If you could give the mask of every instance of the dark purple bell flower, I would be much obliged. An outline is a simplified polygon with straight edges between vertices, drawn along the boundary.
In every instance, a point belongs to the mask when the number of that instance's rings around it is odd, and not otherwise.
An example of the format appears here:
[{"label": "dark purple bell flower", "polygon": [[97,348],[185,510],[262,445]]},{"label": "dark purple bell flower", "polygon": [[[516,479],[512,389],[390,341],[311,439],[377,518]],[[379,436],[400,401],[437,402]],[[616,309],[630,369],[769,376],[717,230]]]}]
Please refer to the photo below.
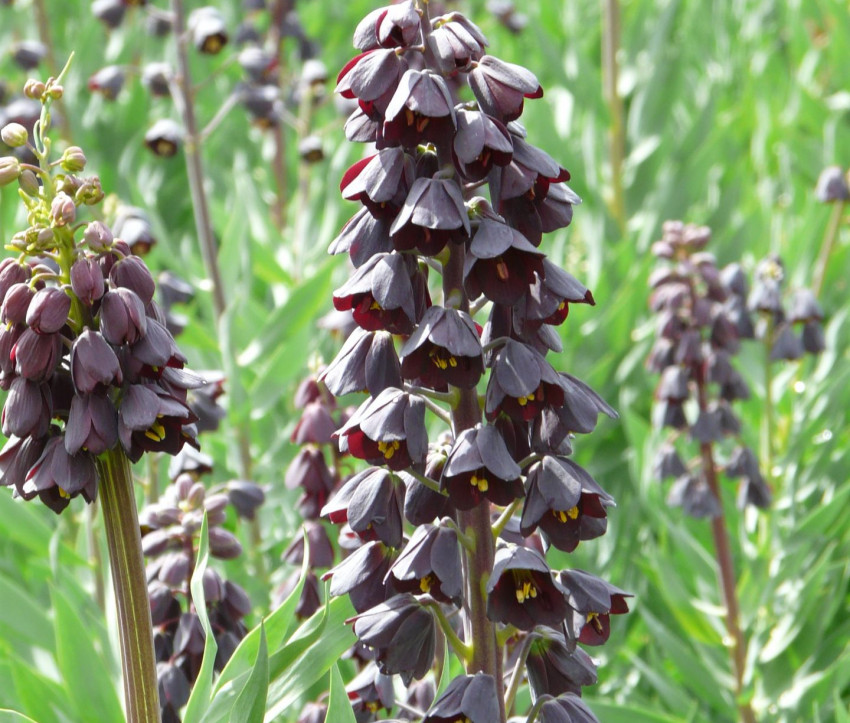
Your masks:
[{"label": "dark purple bell flower", "polygon": [[578,695],[569,692],[561,695],[556,698],[546,700],[540,708],[536,720],[540,723],[601,723],[587,705]]},{"label": "dark purple bell flower", "polygon": [[494,166],[504,166],[509,163],[513,152],[512,136],[501,122],[480,111],[456,107],[457,128],[452,147],[455,163],[461,175],[469,181],[482,181]]},{"label": "dark purple bell flower", "polygon": [[224,19],[221,13],[215,6],[205,6],[192,11],[187,20],[187,26],[191,41],[197,50],[202,53],[211,55],[218,54],[226,44],[229,38]]},{"label": "dark purple bell flower", "polygon": [[402,381],[400,364],[391,333],[384,331],[371,332],[357,327],[349,336],[333,361],[321,374],[321,378],[333,395],[338,397],[355,392],[367,391],[375,397],[388,387],[402,388]]},{"label": "dark purple bell flower", "polygon": [[394,248],[400,251],[417,250],[419,254],[426,256],[436,256],[449,241],[460,242],[470,236],[470,224],[460,187],[454,179],[434,178],[417,178],[410,190],[402,208],[392,224],[390,234]]},{"label": "dark purple bell flower", "polygon": [[610,614],[626,614],[629,610],[626,598],[634,596],[595,576],[578,569],[565,570],[560,573],[560,582],[567,591],[567,600],[573,611],[572,627],[578,642],[588,645],[600,645],[607,641],[610,634]]},{"label": "dark purple bell flower", "polygon": [[667,504],[674,507],[678,506],[682,508],[685,513],[692,517],[699,518],[707,518],[719,516],[722,512],[720,502],[713,493],[703,477],[688,473],[676,479],[667,496]]},{"label": "dark purple bell flower", "polygon": [[463,584],[459,545],[456,531],[447,526],[426,524],[418,526],[400,555],[392,565],[389,573],[396,580],[394,587],[401,592],[408,592],[416,595],[427,594],[444,603],[452,603],[460,607]]},{"label": "dark purple bell flower", "polygon": [[415,463],[424,461],[427,450],[427,435],[424,422],[425,405],[421,398],[393,388],[387,388],[376,397],[366,400],[336,434],[340,441],[340,450],[351,454],[372,464],[384,464],[395,471],[404,469]]},{"label": "dark purple bell flower", "polygon": [[48,334],[40,334],[27,327],[22,332],[12,348],[9,359],[15,363],[15,373],[27,379],[34,381],[45,381],[51,378],[61,358],[63,350],[62,339],[58,333]]},{"label": "dark purple bell flower", "polygon": [[502,412],[517,421],[531,421],[545,408],[557,409],[565,403],[565,387],[559,375],[540,353],[515,340],[508,340],[495,356],[486,395],[485,413],[489,420],[493,420]]},{"label": "dark purple bell flower", "polygon": [[743,509],[748,505],[752,505],[760,509],[768,509],[772,503],[773,495],[772,490],[760,473],[743,478],[739,487],[736,503],[739,509]]},{"label": "dark purple bell flower", "polygon": [[8,290],[2,303],[2,310],[0,310],[0,321],[11,324],[23,324],[26,320],[29,307],[35,294],[29,283],[18,283],[11,286]]},{"label": "dark purple bell flower", "polygon": [[171,119],[164,118],[158,120],[146,131],[144,139],[145,146],[155,155],[164,158],[174,157],[183,143],[184,136],[182,125]]},{"label": "dark purple bell flower", "polygon": [[[62,289],[55,287],[46,287],[37,291],[28,305],[26,316],[26,323],[35,332],[41,334],[52,334],[61,330],[66,324],[71,304],[71,298]],[[4,299],[4,311],[7,303]]]},{"label": "dark purple bell flower", "polygon": [[413,678],[420,679],[429,671],[433,663],[436,646],[436,623],[433,611],[423,606],[410,594],[399,594],[349,620],[353,625],[353,630],[361,642],[377,650],[377,665],[384,674],[398,674],[406,686]]},{"label": "dark purple bell flower", "polygon": [[309,548],[309,567],[314,568],[326,568],[332,566],[335,554],[334,549],[324,525],[320,522],[315,520],[306,520],[303,525],[303,533],[296,536],[281,556],[281,560],[294,565],[300,565],[303,561],[305,546],[305,535]]},{"label": "dark purple bell flower", "polygon": [[523,494],[520,468],[511,457],[499,432],[494,426],[480,426],[462,431],[456,440],[443,470],[441,480],[442,489],[447,490],[452,503],[460,510],[471,509],[486,499],[500,506],[508,505]]},{"label": "dark purple bell flower", "polygon": [[514,323],[521,321],[522,325],[543,323],[553,325],[559,325],[568,317],[569,305],[578,303],[595,305],[595,301],[590,291],[573,276],[548,260],[543,258],[543,273],[536,275],[534,283],[530,286],[527,293],[514,305]]},{"label": "dark purple bell flower", "polygon": [[64,437],[66,451],[73,455],[83,450],[97,456],[112,448],[118,440],[117,413],[110,399],[103,393],[95,392],[81,396],[75,395],[72,400]]},{"label": "dark purple bell flower", "polygon": [[405,147],[414,147],[423,142],[443,142],[450,139],[454,135],[455,127],[454,105],[448,85],[441,75],[428,70],[420,70],[409,68],[402,76],[384,113],[383,138],[385,143],[393,145],[397,143]]},{"label": "dark purple bell flower", "polygon": [[353,58],[343,67],[338,76],[335,92],[348,99],[357,99],[362,102],[376,101],[383,96],[393,92],[406,68],[406,61],[391,48],[369,50]]},{"label": "dark purple bell flower", "polygon": [[346,283],[334,292],[333,302],[336,309],[341,311],[351,309],[355,320],[359,326],[370,331],[382,329],[397,334],[408,334],[413,331],[415,322],[419,319],[415,293],[411,275],[416,272],[407,256],[396,253],[375,255],[356,271]]},{"label": "dark purple bell flower", "polygon": [[782,323],[777,326],[774,332],[773,342],[770,353],[770,361],[783,360],[793,360],[800,359],[805,353],[801,337],[797,335],[791,325],[787,323]]},{"label": "dark purple bell flower", "polygon": [[[143,209],[133,206],[122,205],[119,209],[113,228],[115,237],[123,240],[134,255],[139,256],[146,254],[157,242],[149,216]],[[123,253],[126,258],[130,253]]]},{"label": "dark purple bell flower", "polygon": [[535,700],[545,694],[556,696],[568,692],[580,695],[582,687],[596,684],[597,680],[596,666],[590,657],[583,649],[576,647],[574,641],[571,647],[567,647],[563,631],[542,627],[537,629],[534,640],[531,644],[526,664],[529,682]]},{"label": "dark purple bell flower", "polygon": [[441,69],[450,73],[458,69],[466,69],[472,61],[480,60],[488,43],[486,38],[478,27],[463,15],[457,12],[453,12],[431,19],[432,31],[428,39],[430,46],[434,51]]},{"label": "dark purple bell flower", "polygon": [[338,426],[325,404],[319,400],[305,406],[290,438],[292,442],[299,445],[308,443],[317,444],[327,444],[332,441],[332,437]]},{"label": "dark purple bell flower", "polygon": [[11,287],[18,283],[26,283],[30,280],[32,273],[28,265],[19,263],[16,259],[6,258],[0,261],[0,303],[4,300],[6,295]]},{"label": "dark purple bell flower", "polygon": [[393,244],[390,238],[390,228],[393,222],[390,216],[382,214],[374,215],[368,206],[364,206],[349,220],[327,250],[332,254],[348,253],[352,264],[358,268],[368,261],[372,256],[382,253],[390,253],[393,249]]},{"label": "dark purple bell flower", "polygon": [[138,295],[130,289],[121,287],[107,292],[102,298],[100,310],[100,331],[109,343],[118,346],[125,343],[134,344],[144,336],[147,330],[147,318],[145,314],[144,304]]},{"label": "dark purple bell flower", "polygon": [[482,110],[488,114],[506,123],[519,117],[522,113],[524,98],[542,98],[543,90],[533,73],[518,65],[502,61],[492,55],[484,55],[471,70],[468,77],[469,83]]},{"label": "dark purple bell flower", "polygon": [[110,65],[102,68],[88,78],[88,89],[102,94],[106,100],[115,100],[124,86],[126,78],[126,73],[123,67],[115,65]]},{"label": "dark purple bell flower", "polygon": [[322,450],[315,447],[305,447],[300,450],[287,469],[285,476],[285,484],[288,489],[295,489],[300,487],[314,494],[322,496],[322,506],[334,484],[333,478],[327,465]]},{"label": "dark purple bell flower", "polygon": [[408,380],[419,380],[425,387],[442,388],[447,384],[466,389],[475,387],[483,373],[483,355],[480,337],[474,323],[467,313],[432,305],[426,312],[417,328],[401,349],[401,373]]},{"label": "dark purple bell flower", "polygon": [[62,511],[56,509],[51,502],[62,508],[67,504],[67,500],[81,493],[88,503],[95,499],[97,492],[97,476],[93,457],[85,453],[71,455],[66,452],[62,435],[56,435],[47,442],[41,456],[28,472],[22,491],[25,496],[39,494],[42,500],[55,511]]},{"label": "dark purple bell flower", "polygon": [[403,484],[385,468],[371,467],[350,478],[345,484],[330,500],[321,511],[321,515],[336,524],[346,523],[365,541],[378,539],[390,547],[400,547],[403,540],[403,530],[402,513],[404,490]]},{"label": "dark purple bell flower", "polygon": [[526,537],[539,527],[551,545],[566,552],[572,552],[582,540],[592,539],[605,530],[583,524],[585,517],[604,519],[607,515],[606,508],[613,504],[613,499],[593,479],[589,473],[571,460],[561,457],[547,456],[530,468],[526,483],[526,497],[522,513],[521,532]]},{"label": "dark purple bell flower", "polygon": [[145,306],[152,300],[155,289],[155,282],[145,262],[138,256],[131,255],[121,259],[114,263],[109,272],[109,281],[113,288],[124,288],[132,290],[141,300]]},{"label": "dark purple bell flower", "polygon": [[71,349],[70,362],[71,378],[75,389],[78,394],[89,394],[99,387],[107,387],[113,384],[121,385],[123,381],[121,367],[116,354],[100,333],[87,328],[75,339]]},{"label": "dark purple bell flower", "polygon": [[396,555],[395,551],[378,541],[373,541],[361,546],[332,569],[322,576],[322,580],[331,579],[329,592],[333,596],[348,594],[354,609],[358,612],[363,612],[382,602],[394,593],[394,588],[390,587],[385,579],[391,564]]},{"label": "dark purple bell flower", "polygon": [[355,718],[359,721],[373,721],[379,709],[391,710],[395,703],[395,699],[392,678],[380,672],[374,660],[370,660],[354,678],[347,684],[345,689],[355,714]]},{"label": "dark purple bell flower", "polygon": [[105,284],[102,272],[96,261],[90,257],[80,256],[71,267],[70,274],[71,286],[74,293],[83,304],[90,306],[104,295]]},{"label": "dark purple bell flower", "polygon": [[555,628],[560,628],[569,611],[565,596],[567,592],[555,578],[545,559],[537,552],[529,548],[510,545],[496,549],[494,567],[487,584],[487,615],[490,620],[500,623],[511,624],[522,630],[531,630],[540,624]]},{"label": "dark purple bell flower", "polygon": [[850,188],[846,177],[842,168],[838,166],[829,166],[820,173],[815,190],[815,196],[817,200],[823,203],[833,203],[837,201],[845,202],[850,200]]},{"label": "dark purple bell flower", "polygon": [[375,217],[395,217],[404,204],[410,189],[414,182],[414,159],[400,148],[385,148],[374,155],[362,159],[351,166],[345,173],[340,183],[340,189],[345,199],[358,201],[364,204]]},{"label": "dark purple bell flower", "polygon": [[12,381],[2,412],[2,431],[5,436],[29,437],[27,436],[42,437],[47,433],[53,413],[53,406],[51,390],[48,384],[32,381],[22,377],[18,377]]},{"label": "dark purple bell flower", "polygon": [[183,429],[194,421],[194,416],[188,406],[154,384],[131,384],[125,390],[120,402],[119,410],[119,438],[128,457],[134,462],[139,460],[144,451],[163,451],[170,454],[176,454],[187,441],[193,442],[188,432]]},{"label": "dark purple bell flower", "polygon": [[686,474],[687,468],[673,445],[669,443],[665,443],[660,446],[657,451],[653,460],[652,471],[652,477],[658,481],[662,481],[668,478],[675,478]]},{"label": "dark purple bell flower", "polygon": [[[442,494],[426,486],[414,477],[405,472],[400,472],[399,476],[405,481],[406,491],[404,502],[404,516],[412,525],[418,525],[430,523],[443,516],[451,514],[453,507],[447,495]],[[436,464],[434,451],[430,449],[426,460],[425,475],[437,485],[446,459],[446,454],[440,454],[441,461]]]},{"label": "dark purple bell flower", "polygon": [[490,218],[483,218],[475,232],[464,263],[464,281],[467,292],[472,300],[482,294],[495,303],[510,305],[516,303],[528,290],[535,278],[535,274],[543,274],[542,258],[544,254],[537,249],[518,231],[501,221]]},{"label": "dark purple bell flower", "polygon": [[356,27],[353,38],[353,45],[362,51],[366,51],[381,47],[385,48],[406,47],[418,40],[420,31],[420,17],[409,0],[398,4],[382,7],[372,11],[364,17]]},{"label": "dark purple bell flower", "polygon": [[499,720],[499,710],[498,697],[503,694],[491,675],[480,672],[473,675],[462,675],[453,679],[443,693],[433,704],[421,723],[492,723]]},{"label": "dark purple bell flower", "polygon": [[28,472],[40,458],[47,441],[47,436],[37,438],[33,437],[20,438],[16,436],[10,436],[0,452],[0,484],[14,487],[17,494],[29,500],[34,494],[25,494],[23,489]]}]

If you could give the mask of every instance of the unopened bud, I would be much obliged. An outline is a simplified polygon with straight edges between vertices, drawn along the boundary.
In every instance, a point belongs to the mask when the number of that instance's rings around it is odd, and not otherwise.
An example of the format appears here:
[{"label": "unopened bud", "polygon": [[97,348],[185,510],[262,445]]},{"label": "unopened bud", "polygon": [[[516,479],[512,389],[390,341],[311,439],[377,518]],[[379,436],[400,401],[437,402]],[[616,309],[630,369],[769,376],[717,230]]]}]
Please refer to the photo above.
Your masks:
[{"label": "unopened bud", "polygon": [[23,91],[26,96],[35,100],[41,100],[46,88],[45,84],[39,80],[30,78],[26,82]]},{"label": "unopened bud", "polygon": [[104,198],[104,194],[99,177],[95,176],[85,179],[76,192],[74,197],[76,202],[87,205],[94,205],[98,203]]},{"label": "unopened bud", "polygon": [[64,93],[64,87],[59,84],[54,84],[48,83],[47,89],[47,93],[48,97],[54,100],[61,99]]},{"label": "unopened bud", "polygon": [[54,226],[63,226],[74,223],[76,217],[76,206],[72,198],[63,192],[59,192],[55,197],[51,205],[51,219]]},{"label": "unopened bud", "polygon": [[21,174],[20,164],[17,158],[9,156],[0,158],[0,187],[7,185],[18,179]]},{"label": "unopened bud", "polygon": [[0,137],[9,147],[17,147],[25,145],[28,139],[28,131],[22,124],[13,122],[6,125],[0,131]]},{"label": "unopened bud", "polygon": [[95,252],[104,252],[111,248],[113,241],[113,235],[110,229],[103,223],[99,221],[94,221],[88,224],[84,233],[84,240],[91,250]]},{"label": "unopened bud", "polygon": [[66,171],[70,173],[76,173],[81,171],[85,168],[87,160],[81,148],[74,146],[69,146],[64,152],[60,162],[61,167]]},{"label": "unopened bud", "polygon": [[30,197],[34,197],[38,196],[40,188],[37,177],[34,172],[28,169],[23,169],[18,180],[20,188]]}]

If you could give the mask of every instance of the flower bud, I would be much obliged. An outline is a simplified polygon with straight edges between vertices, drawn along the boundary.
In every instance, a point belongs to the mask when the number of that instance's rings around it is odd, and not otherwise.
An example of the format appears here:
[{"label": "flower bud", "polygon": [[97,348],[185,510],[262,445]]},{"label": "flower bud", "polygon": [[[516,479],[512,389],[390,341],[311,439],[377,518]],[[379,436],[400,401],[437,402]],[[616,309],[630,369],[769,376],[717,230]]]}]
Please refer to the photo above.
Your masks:
[{"label": "flower bud", "polygon": [[22,124],[13,122],[5,125],[0,132],[0,137],[9,147],[17,147],[25,145],[28,139],[28,131]]},{"label": "flower bud", "polygon": [[66,324],[71,304],[71,299],[63,290],[57,287],[46,287],[37,291],[32,299],[26,314],[26,324],[38,334],[51,334],[59,331]]},{"label": "flower bud", "polygon": [[84,233],[84,240],[91,250],[95,252],[104,252],[111,248],[113,241],[113,235],[111,231],[105,224],[100,221],[95,221],[88,224]]},{"label": "flower bud", "polygon": [[75,202],[90,206],[96,204],[103,200],[104,194],[99,177],[93,176],[84,180],[74,194]]},{"label": "flower bud", "polygon": [[28,79],[25,84],[23,92],[29,98],[40,101],[45,91],[46,87],[42,81],[35,79]]},{"label": "flower bud", "polygon": [[123,20],[125,13],[125,4],[120,0],[95,0],[92,4],[92,12],[107,28],[114,29],[120,26]]},{"label": "flower bud", "polygon": [[114,264],[109,273],[109,280],[114,287],[121,287],[130,289],[138,295],[144,305],[148,304],[152,299],[155,289],[155,283],[151,274],[145,263],[141,258],[134,256],[128,256]]},{"label": "flower bud", "polygon": [[147,329],[147,319],[145,315],[143,303],[136,293],[126,288],[119,288],[109,292],[103,296],[100,314],[100,325],[103,336],[112,344],[117,346],[126,342],[132,344],[144,337]]},{"label": "flower bud", "polygon": [[46,88],[46,93],[48,97],[54,100],[61,99],[64,94],[64,87],[61,85],[52,83],[49,81]]},{"label": "flower bud", "polygon": [[24,169],[18,178],[19,186],[24,193],[31,197],[35,197],[39,195],[40,185],[34,172],[28,169]]},{"label": "flower bud", "polygon": [[76,206],[72,198],[63,192],[59,192],[52,201],[50,214],[53,227],[65,226],[74,222],[76,218]]},{"label": "flower bud", "polygon": [[80,257],[73,264],[70,271],[70,279],[73,292],[82,303],[89,306],[104,295],[104,279],[99,266],[93,258]]},{"label": "flower bud", "polygon": [[33,298],[34,293],[28,283],[17,283],[10,287],[6,294],[2,304],[2,310],[0,310],[0,320],[14,324],[23,323],[27,316],[27,311]]},{"label": "flower bud", "polygon": [[0,158],[0,187],[7,185],[18,179],[21,174],[21,169],[20,164],[17,158],[10,156]]},{"label": "flower bud", "polygon": [[64,152],[60,162],[61,167],[66,171],[70,173],[76,173],[82,171],[86,165],[86,158],[81,148],[74,146],[69,146]]},{"label": "flower bud", "polygon": [[124,85],[125,81],[125,72],[123,67],[113,65],[104,67],[91,76],[88,81],[88,89],[94,91],[99,92],[108,100],[114,100],[120,92]]}]

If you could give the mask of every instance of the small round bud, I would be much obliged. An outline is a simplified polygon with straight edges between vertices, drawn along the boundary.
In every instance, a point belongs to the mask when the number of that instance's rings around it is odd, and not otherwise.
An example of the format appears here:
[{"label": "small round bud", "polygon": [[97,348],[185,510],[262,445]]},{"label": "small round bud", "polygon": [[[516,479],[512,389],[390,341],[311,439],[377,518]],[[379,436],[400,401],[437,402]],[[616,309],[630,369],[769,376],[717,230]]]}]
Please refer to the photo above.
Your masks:
[{"label": "small round bud", "polygon": [[37,197],[40,189],[40,185],[34,172],[28,169],[23,169],[18,180],[20,188],[30,197]]},{"label": "small round bud", "polygon": [[28,139],[28,131],[22,124],[13,122],[5,125],[0,132],[0,137],[9,147],[19,147],[25,145]]},{"label": "small round bud", "polygon": [[53,84],[49,82],[46,91],[48,97],[54,100],[61,99],[64,94],[64,86],[57,84]]},{"label": "small round bud", "polygon": [[95,176],[85,179],[77,190],[74,196],[76,202],[87,205],[94,205],[100,202],[104,198],[104,194],[99,177]]},{"label": "small round bud", "polygon": [[84,233],[84,240],[91,250],[95,252],[103,252],[109,250],[113,242],[113,235],[111,231],[105,224],[100,221],[94,221],[88,224]]},{"label": "small round bud", "polygon": [[25,84],[23,91],[26,96],[32,99],[40,101],[45,91],[45,85],[42,81],[35,79],[28,79]]},{"label": "small round bud", "polygon": [[69,146],[64,152],[60,162],[61,167],[66,171],[70,173],[76,173],[81,171],[85,168],[87,160],[81,148],[77,146]]},{"label": "small round bud", "polygon": [[18,179],[21,174],[21,170],[20,163],[17,158],[10,156],[0,158],[0,187],[7,185]]},{"label": "small round bud", "polygon": [[72,198],[63,192],[59,192],[55,197],[51,205],[51,210],[50,215],[53,226],[63,226],[74,223],[76,216],[76,206]]}]

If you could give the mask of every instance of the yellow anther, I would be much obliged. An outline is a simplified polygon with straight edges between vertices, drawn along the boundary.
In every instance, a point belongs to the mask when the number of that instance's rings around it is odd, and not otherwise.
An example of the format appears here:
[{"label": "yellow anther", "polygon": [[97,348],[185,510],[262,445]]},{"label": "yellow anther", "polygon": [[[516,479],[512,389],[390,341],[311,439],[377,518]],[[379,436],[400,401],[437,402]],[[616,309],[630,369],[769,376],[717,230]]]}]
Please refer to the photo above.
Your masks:
[{"label": "yellow anther", "polygon": [[62,488],[57,486],[58,491],[61,498],[68,499],[70,499],[70,494]]},{"label": "yellow anther", "polygon": [[537,589],[531,580],[523,580],[521,586],[518,585],[515,592],[517,601],[521,604],[530,598],[537,598]]},{"label": "yellow anther", "polygon": [[563,311],[563,309],[567,306],[567,302],[566,301],[562,301],[559,305],[558,307],[558,311]]},{"label": "yellow anther", "polygon": [[416,123],[416,128],[417,132],[422,132],[429,122],[430,118],[426,116],[420,116]]},{"label": "yellow anther", "polygon": [[575,506],[567,510],[552,510],[552,514],[562,523],[566,523],[568,519],[573,520],[577,519],[579,512],[578,508],[579,507]]},{"label": "yellow anther", "polygon": [[375,713],[379,710],[380,706],[377,701],[370,701],[365,703],[365,706],[370,712]]},{"label": "yellow anther", "polygon": [[498,276],[501,281],[505,281],[510,277],[509,271],[507,265],[503,259],[499,257],[496,263],[496,271]]},{"label": "yellow anther", "polygon": [[454,356],[450,356],[448,360],[448,364],[453,368],[457,367],[457,360]]},{"label": "yellow anther", "polygon": [[409,108],[405,107],[404,112],[407,125],[410,126],[414,124],[415,120],[415,115],[413,111]]},{"label": "yellow anther", "polygon": [[535,400],[535,394],[533,393],[527,394],[529,395],[519,397],[517,400],[520,406],[526,406],[530,402]]},{"label": "yellow anther", "polygon": [[429,593],[432,585],[432,578],[430,574],[420,579],[420,585],[419,585],[421,592],[425,593]]},{"label": "yellow anther", "polygon": [[371,304],[370,305],[370,310],[376,310],[380,311],[383,310],[381,306],[377,301],[373,300]]},{"label": "yellow anther", "polygon": [[145,436],[155,442],[160,442],[166,438],[166,432],[164,426],[159,422],[155,421],[150,428],[145,431]]},{"label": "yellow anther", "polygon": [[383,455],[387,459],[391,459],[395,453],[400,447],[400,442],[396,440],[388,442],[378,442],[378,449]]},{"label": "yellow anther", "polygon": [[598,613],[592,612],[587,614],[586,620],[587,624],[590,624],[598,634],[602,635],[604,632],[603,626]]},{"label": "yellow anther", "polygon": [[487,492],[489,488],[489,484],[487,479],[483,476],[479,477],[477,474],[473,474],[470,479],[470,484],[478,489],[481,493]]}]

